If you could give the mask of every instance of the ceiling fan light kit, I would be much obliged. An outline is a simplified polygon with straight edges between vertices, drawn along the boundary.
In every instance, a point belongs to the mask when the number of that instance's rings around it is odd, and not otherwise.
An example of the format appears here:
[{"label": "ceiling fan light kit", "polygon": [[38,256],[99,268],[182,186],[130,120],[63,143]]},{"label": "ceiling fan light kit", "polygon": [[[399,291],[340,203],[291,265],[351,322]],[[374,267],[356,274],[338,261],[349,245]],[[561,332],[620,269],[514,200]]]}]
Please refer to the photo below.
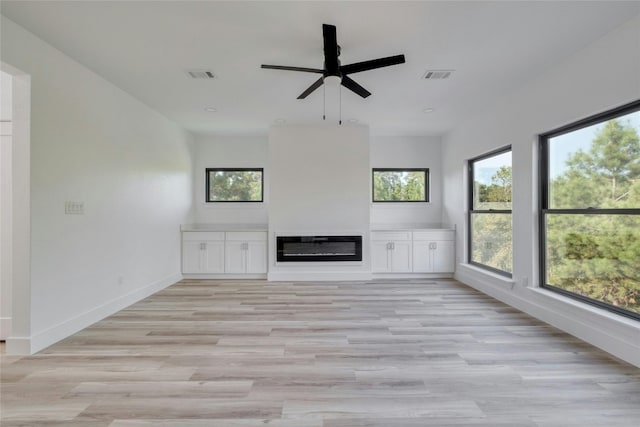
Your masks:
[{"label": "ceiling fan light kit", "polygon": [[341,85],[355,93],[365,99],[372,94],[347,75],[370,70],[404,63],[405,59],[404,55],[398,55],[371,60],[345,65],[341,65],[339,58],[341,49],[337,42],[336,26],[323,23],[324,59],[324,68],[320,69],[288,66],[262,64],[261,68],[268,69],[283,70],[323,74],[296,98],[298,99],[304,99],[322,85]]}]

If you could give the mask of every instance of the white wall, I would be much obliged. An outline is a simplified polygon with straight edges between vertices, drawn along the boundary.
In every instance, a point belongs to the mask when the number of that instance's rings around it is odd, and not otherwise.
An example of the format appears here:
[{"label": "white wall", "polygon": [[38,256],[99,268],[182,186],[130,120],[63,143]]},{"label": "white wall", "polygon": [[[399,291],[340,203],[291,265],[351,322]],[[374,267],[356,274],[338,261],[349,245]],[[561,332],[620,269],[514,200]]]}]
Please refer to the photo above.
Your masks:
[{"label": "white wall", "polygon": [[[180,279],[180,243],[179,224],[192,221],[192,169],[191,136],[173,123],[9,20],[2,18],[2,60],[31,75],[31,279],[29,332],[14,339],[28,343],[29,351],[36,351],[153,292]],[[85,215],[64,215],[64,201],[84,202]]]},{"label": "white wall", "polygon": [[[371,203],[371,224],[397,224],[440,223],[442,215],[441,146],[440,137],[379,136],[370,138],[370,156],[371,168],[429,168],[430,180],[430,203]],[[371,199],[371,190],[369,192]]]},{"label": "white wall", "polygon": [[[362,272],[370,272],[369,255],[369,191],[370,185],[369,132],[368,127],[360,126],[278,126],[271,129],[269,137],[270,204],[269,215],[270,249],[269,280],[303,278],[309,280],[328,278],[332,279],[361,277]],[[275,233],[314,233],[363,234],[363,262],[357,265],[342,263],[335,265],[324,263],[316,263],[289,265],[275,264]]]},{"label": "white wall", "polygon": [[[199,223],[239,223],[268,224],[268,202],[269,198],[268,185],[269,173],[267,165],[268,149],[268,136],[197,136],[195,146],[194,190],[195,210],[195,221]],[[235,203],[219,204],[205,203],[205,170],[213,167],[264,168],[264,203]]]},{"label": "white wall", "polygon": [[[537,135],[582,118],[640,98],[640,16],[635,18],[573,56],[506,98],[486,107],[483,112],[463,123],[443,138],[444,221],[454,223],[459,231],[457,235],[458,261],[463,263],[466,237],[465,208],[465,160],[499,147],[511,144],[513,148],[513,250],[515,286],[511,290],[511,283],[462,264],[457,269],[456,278],[598,346],[623,359],[640,366],[640,329],[638,322],[620,318],[537,288],[537,216],[536,157]],[[605,66],[607,77],[599,72]],[[524,287],[525,280],[534,287]]]}]

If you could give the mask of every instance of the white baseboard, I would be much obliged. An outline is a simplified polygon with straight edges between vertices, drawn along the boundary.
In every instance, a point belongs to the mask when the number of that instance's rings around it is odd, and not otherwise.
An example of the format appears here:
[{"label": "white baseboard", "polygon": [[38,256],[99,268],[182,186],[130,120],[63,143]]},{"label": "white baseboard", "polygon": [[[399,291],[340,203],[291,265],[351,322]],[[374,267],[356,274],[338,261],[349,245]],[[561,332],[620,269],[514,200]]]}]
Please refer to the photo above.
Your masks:
[{"label": "white baseboard", "polygon": [[108,316],[117,312],[183,279],[182,274],[176,274],[157,281],[114,299],[74,317],[35,334],[30,337],[10,337],[7,341],[7,353],[12,354],[33,354],[75,333]]},{"label": "white baseboard", "polygon": [[453,273],[373,273],[372,277],[375,281],[375,279],[442,279],[453,278]]},{"label": "white baseboard", "polygon": [[10,317],[0,317],[0,340],[5,340],[10,337],[11,332],[12,328],[12,318]]},{"label": "white baseboard", "polygon": [[6,353],[12,355],[30,355],[34,353],[31,348],[31,341],[30,337],[10,337],[6,339]]},{"label": "white baseboard", "polygon": [[267,279],[267,274],[230,274],[222,273],[220,274],[183,274],[183,279],[204,279],[202,280],[211,279],[216,279],[226,280],[245,279],[243,280],[252,279]]},{"label": "white baseboard", "polygon": [[640,367],[640,323],[636,321],[552,292],[543,289],[518,286],[513,281],[497,279],[490,274],[485,274],[474,267],[461,264],[454,278],[482,292],[599,348],[618,358],[636,366]]},{"label": "white baseboard", "polygon": [[327,272],[287,271],[268,272],[268,281],[280,282],[283,281],[366,281],[372,279],[372,274],[369,272]]}]

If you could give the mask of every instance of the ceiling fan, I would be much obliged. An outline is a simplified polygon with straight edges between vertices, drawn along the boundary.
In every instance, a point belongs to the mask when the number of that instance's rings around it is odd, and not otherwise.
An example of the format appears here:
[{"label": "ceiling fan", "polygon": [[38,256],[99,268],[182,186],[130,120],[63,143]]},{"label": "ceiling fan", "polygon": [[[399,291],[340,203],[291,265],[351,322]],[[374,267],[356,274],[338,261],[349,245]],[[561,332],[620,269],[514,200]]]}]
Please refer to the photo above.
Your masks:
[{"label": "ceiling fan", "polygon": [[323,84],[326,78],[332,78],[337,77],[340,81],[341,85],[362,97],[366,98],[372,94],[348,76],[350,74],[400,64],[405,62],[404,55],[398,55],[366,61],[345,65],[341,65],[339,58],[341,49],[337,43],[336,28],[334,25],[323,24],[324,54],[324,69],[319,69],[288,66],[272,65],[263,64],[260,68],[307,72],[321,74],[323,75],[296,98],[299,99],[304,99]]}]

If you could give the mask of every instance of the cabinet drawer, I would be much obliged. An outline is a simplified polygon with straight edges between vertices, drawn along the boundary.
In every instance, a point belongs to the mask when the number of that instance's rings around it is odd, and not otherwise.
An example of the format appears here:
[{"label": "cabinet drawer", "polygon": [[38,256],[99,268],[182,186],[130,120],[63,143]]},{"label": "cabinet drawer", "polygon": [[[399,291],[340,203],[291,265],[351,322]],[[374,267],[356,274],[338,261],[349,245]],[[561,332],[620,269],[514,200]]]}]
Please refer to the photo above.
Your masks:
[{"label": "cabinet drawer", "polygon": [[403,241],[405,240],[410,241],[412,237],[411,238],[412,233],[410,231],[404,232],[393,232],[382,231],[378,232],[371,232],[371,240],[395,241]]},{"label": "cabinet drawer", "polygon": [[267,241],[267,232],[226,232],[226,241]]},{"label": "cabinet drawer", "polygon": [[183,232],[182,237],[183,241],[223,241],[225,232]]},{"label": "cabinet drawer", "polygon": [[432,231],[417,231],[413,232],[413,241],[441,241],[454,240],[454,235],[453,231],[445,230],[436,230]]}]

